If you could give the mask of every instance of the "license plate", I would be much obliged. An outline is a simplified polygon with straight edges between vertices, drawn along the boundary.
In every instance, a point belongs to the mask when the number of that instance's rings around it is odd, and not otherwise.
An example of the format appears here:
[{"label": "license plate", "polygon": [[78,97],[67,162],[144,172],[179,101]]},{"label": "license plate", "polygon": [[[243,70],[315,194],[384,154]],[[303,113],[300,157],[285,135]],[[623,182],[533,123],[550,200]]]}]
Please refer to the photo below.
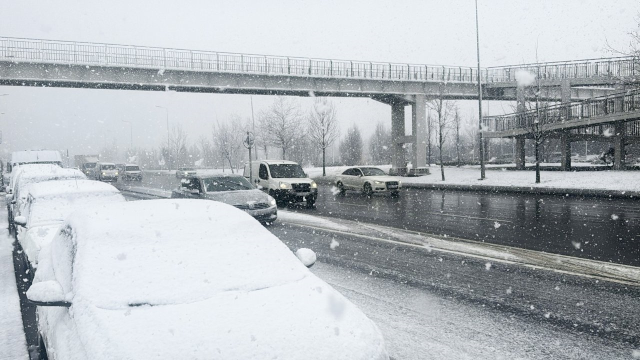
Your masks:
[{"label": "license plate", "polygon": [[388,185],[387,188],[390,189],[397,189],[398,187],[398,185]]}]

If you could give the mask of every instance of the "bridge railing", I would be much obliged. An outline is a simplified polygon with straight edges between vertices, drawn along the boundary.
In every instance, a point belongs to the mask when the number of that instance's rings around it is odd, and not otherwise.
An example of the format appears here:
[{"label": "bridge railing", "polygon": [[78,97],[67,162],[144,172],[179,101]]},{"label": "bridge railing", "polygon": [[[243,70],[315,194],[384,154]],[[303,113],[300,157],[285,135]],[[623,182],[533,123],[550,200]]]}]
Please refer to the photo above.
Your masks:
[{"label": "bridge railing", "polygon": [[602,59],[593,59],[573,61],[540,63],[536,64],[526,64],[514,66],[509,66],[491,67],[486,69],[486,82],[490,83],[501,82],[511,82],[516,81],[519,72],[527,72],[543,80],[554,80],[588,78],[619,78],[640,76],[640,58],[629,56],[627,57],[618,57]]},{"label": "bridge railing", "polygon": [[606,96],[588,99],[583,101],[549,106],[539,106],[538,110],[529,110],[522,113],[516,113],[498,116],[491,116],[483,117],[483,131],[490,132],[497,132],[517,130],[522,130],[533,131],[536,124],[542,126],[560,123],[565,123],[569,125],[573,122],[583,121],[586,119],[595,118],[608,115],[640,111],[640,89],[626,92],[614,94]]},{"label": "bridge railing", "polygon": [[[20,62],[35,62],[103,66],[116,66],[146,68],[271,75],[311,76],[316,77],[368,79],[402,81],[476,83],[478,73],[476,68],[468,67],[390,63],[275,56],[136,46],[0,37],[0,60]],[[583,78],[594,77],[620,77],[640,75],[640,59],[631,57],[532,64],[485,68],[481,70],[482,83],[515,82],[519,71],[526,71],[545,79]]]},{"label": "bridge railing", "polygon": [[103,66],[116,66],[146,68],[274,75],[310,76],[317,77],[413,81],[457,82],[472,83],[476,80],[478,70],[468,67],[460,67],[355,61],[276,56],[176,49],[92,43],[42,40],[0,37],[0,60],[19,62],[38,62],[62,64]]}]

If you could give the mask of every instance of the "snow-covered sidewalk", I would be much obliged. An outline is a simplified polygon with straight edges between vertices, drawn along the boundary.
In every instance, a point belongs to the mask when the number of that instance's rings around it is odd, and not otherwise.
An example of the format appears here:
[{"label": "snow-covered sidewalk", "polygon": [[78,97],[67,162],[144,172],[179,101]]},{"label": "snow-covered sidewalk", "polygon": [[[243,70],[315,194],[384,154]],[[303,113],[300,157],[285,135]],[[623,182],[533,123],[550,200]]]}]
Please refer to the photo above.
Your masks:
[{"label": "snow-covered sidewalk", "polygon": [[19,298],[16,286],[12,253],[13,249],[12,240],[7,231],[6,212],[0,210],[0,321],[0,360],[28,359],[28,355],[19,302]]}]

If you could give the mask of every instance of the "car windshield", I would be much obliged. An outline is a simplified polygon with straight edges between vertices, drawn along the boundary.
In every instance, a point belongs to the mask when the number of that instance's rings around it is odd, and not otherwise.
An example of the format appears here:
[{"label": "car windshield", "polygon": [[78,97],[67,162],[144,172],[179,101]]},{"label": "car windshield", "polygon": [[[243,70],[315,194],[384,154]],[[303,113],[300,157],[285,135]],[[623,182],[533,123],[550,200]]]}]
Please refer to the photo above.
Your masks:
[{"label": "car windshield", "polygon": [[202,179],[205,186],[206,192],[217,192],[226,191],[245,190],[249,190],[254,189],[254,186],[245,178],[241,176],[231,176],[227,177],[221,176],[223,177],[215,177]]},{"label": "car windshield", "polygon": [[103,170],[115,170],[115,165],[111,164],[104,164],[106,165],[102,165],[101,168]]},{"label": "car windshield", "polygon": [[89,169],[95,168],[96,164],[97,163],[86,163],[82,165],[84,166],[82,167]]},{"label": "car windshield", "polygon": [[181,171],[192,171],[195,169],[191,168],[180,168]]},{"label": "car windshield", "polygon": [[86,193],[76,194],[70,193],[70,194],[51,196],[34,199],[30,205],[28,223],[28,227],[39,226],[54,223],[61,222],[70,214],[78,208],[83,207],[122,201],[122,195],[118,193]]},{"label": "car windshield", "polygon": [[301,166],[297,164],[270,164],[269,167],[272,178],[305,178],[308,176],[304,172]]},{"label": "car windshield", "polygon": [[375,168],[372,167],[368,168],[360,168],[364,175],[365,176],[382,176],[387,174],[382,170],[378,168]]},{"label": "car windshield", "polygon": [[138,171],[141,169],[137,166],[126,166],[126,171]]}]

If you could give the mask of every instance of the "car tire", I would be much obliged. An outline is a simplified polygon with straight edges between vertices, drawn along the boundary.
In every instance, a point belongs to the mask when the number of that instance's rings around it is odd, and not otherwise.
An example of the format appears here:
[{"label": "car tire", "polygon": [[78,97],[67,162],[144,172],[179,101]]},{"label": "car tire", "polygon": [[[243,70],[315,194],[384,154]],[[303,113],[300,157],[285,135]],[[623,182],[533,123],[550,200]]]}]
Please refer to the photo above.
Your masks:
[{"label": "car tire", "polygon": [[365,183],[363,187],[363,192],[367,197],[371,197],[373,193],[373,190],[370,183]]},{"label": "car tire", "polygon": [[316,198],[314,197],[308,197],[306,201],[306,207],[309,208],[315,208],[315,204]]},{"label": "car tire", "polygon": [[339,195],[342,196],[344,196],[346,194],[346,190],[342,182],[339,182],[336,184],[339,191]]}]

